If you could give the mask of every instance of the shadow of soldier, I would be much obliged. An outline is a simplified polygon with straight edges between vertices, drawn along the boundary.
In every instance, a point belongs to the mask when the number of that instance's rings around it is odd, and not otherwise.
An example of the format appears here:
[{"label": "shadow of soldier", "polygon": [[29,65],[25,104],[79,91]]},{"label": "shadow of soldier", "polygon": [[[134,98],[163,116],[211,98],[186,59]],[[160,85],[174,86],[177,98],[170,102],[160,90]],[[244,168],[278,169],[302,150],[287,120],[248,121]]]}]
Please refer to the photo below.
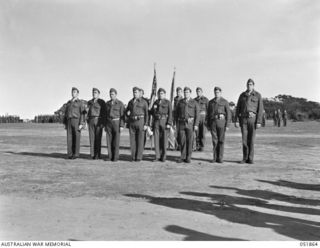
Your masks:
[{"label": "shadow of soldier", "polygon": [[274,185],[287,187],[297,189],[307,190],[316,191],[320,191],[320,184],[308,184],[292,182],[284,180],[273,181],[263,180],[255,180],[257,181],[272,184]]},{"label": "shadow of soldier", "polygon": [[316,216],[320,215],[320,209],[319,209],[304,207],[285,206],[274,204],[268,203],[268,201],[258,199],[254,198],[250,198],[234,196],[227,195],[221,194],[212,194],[196,192],[180,192],[180,194],[189,195],[199,197],[205,197],[210,198],[213,202],[213,204],[220,205],[244,205],[261,207],[269,209],[287,212],[298,213],[312,215],[316,215]]},{"label": "shadow of soldier", "polygon": [[282,235],[299,240],[320,240],[320,224],[319,222],[304,220],[296,218],[259,212],[258,211],[232,205],[218,206],[210,202],[181,198],[176,198],[155,197],[147,195],[137,194],[125,194],[125,196],[139,198],[147,200],[149,203],[181,210],[193,211],[215,216],[216,217],[233,223],[249,225],[253,227],[269,228]]},{"label": "shadow of soldier", "polygon": [[297,204],[307,205],[311,205],[316,206],[320,205],[320,200],[314,199],[309,199],[283,194],[265,190],[246,190],[233,187],[213,186],[209,186],[212,188],[218,189],[222,189],[235,190],[237,194],[242,195],[259,198],[261,199],[272,200],[272,199],[285,202]]},{"label": "shadow of soldier", "polygon": [[[5,153],[16,155],[34,156],[37,157],[53,158],[64,159],[68,159],[68,157],[66,153],[50,153],[32,152],[18,152],[6,151]],[[82,159],[91,159],[91,158],[89,154],[85,154],[81,153],[79,158]]]},{"label": "shadow of soldier", "polygon": [[185,235],[184,239],[182,240],[189,241],[244,241],[246,240],[240,239],[232,238],[217,236],[212,235],[186,228],[175,225],[169,225],[164,228],[166,231],[178,234]]}]

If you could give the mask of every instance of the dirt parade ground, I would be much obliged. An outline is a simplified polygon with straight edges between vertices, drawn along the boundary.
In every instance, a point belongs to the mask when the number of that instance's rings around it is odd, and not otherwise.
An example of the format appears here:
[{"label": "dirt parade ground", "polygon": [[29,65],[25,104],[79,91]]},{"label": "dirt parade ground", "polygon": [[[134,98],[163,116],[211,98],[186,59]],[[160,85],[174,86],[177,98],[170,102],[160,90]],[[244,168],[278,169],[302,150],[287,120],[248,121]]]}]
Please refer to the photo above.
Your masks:
[{"label": "dirt parade ground", "polygon": [[88,131],[84,129],[81,140],[81,158],[76,160],[66,160],[66,132],[61,124],[0,124],[0,240],[225,240],[229,241],[238,240],[280,241],[285,240],[320,240],[320,122],[290,122],[287,127],[273,127],[269,121],[266,128],[258,129],[255,150],[255,164],[238,164],[242,157],[240,128],[231,127],[226,136],[224,164],[211,164],[212,154],[211,136],[207,133],[205,152],[193,152],[191,164],[175,163],[179,156],[179,151],[168,151],[168,162],[153,162],[154,152],[147,141],[143,162],[130,162],[129,138],[127,128],[122,134],[121,139],[120,162],[105,161],[107,151],[106,147],[105,132],[103,138],[103,160],[90,160]]}]

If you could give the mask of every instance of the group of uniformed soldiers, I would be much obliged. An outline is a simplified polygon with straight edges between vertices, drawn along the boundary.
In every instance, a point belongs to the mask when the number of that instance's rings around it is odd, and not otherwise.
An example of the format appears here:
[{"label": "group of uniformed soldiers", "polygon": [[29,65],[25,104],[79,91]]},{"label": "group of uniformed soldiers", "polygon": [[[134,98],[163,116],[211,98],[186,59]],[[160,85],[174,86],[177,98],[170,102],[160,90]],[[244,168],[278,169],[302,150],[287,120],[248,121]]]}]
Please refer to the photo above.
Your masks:
[{"label": "group of uniformed soldiers", "polygon": [[286,127],[287,125],[287,121],[288,115],[286,110],[283,111],[283,114],[280,109],[276,109],[278,110],[275,110],[273,114],[274,126],[281,127],[281,121],[283,122],[283,126]]},{"label": "group of uniformed soldiers", "polygon": [[177,95],[174,99],[173,109],[170,101],[166,97],[166,90],[160,87],[157,93],[157,98],[150,108],[148,100],[143,97],[143,90],[137,87],[133,87],[133,97],[129,102],[126,108],[122,102],[117,99],[117,89],[109,89],[110,100],[106,102],[99,98],[101,92],[95,87],[92,91],[93,98],[86,105],[78,97],[79,92],[78,88],[72,88],[72,99],[66,103],[65,113],[67,134],[68,158],[75,159],[79,157],[81,131],[87,120],[88,125],[90,144],[90,154],[92,159],[101,159],[101,143],[103,128],[106,132],[109,160],[116,162],[119,158],[119,152],[120,134],[127,121],[130,135],[131,161],[142,161],[145,143],[146,131],[151,127],[154,135],[155,161],[166,161],[166,153],[168,142],[168,133],[171,128],[175,128],[177,135],[177,141],[181,155],[177,162],[191,163],[194,139],[197,151],[202,151],[205,144],[205,129],[209,130],[212,136],[213,152],[213,158],[212,162],[223,163],[225,133],[228,128],[233,117],[237,128],[240,124],[242,135],[243,157],[241,163],[253,163],[255,132],[261,126],[263,113],[263,104],[261,95],[254,88],[254,81],[250,78],[247,83],[247,90],[240,95],[235,112],[234,117],[232,115],[228,101],[222,97],[222,90],[219,86],[214,88],[214,98],[209,101],[203,94],[201,87],[196,88],[197,98],[191,98],[191,90],[188,86],[183,89],[179,87],[176,89]]}]

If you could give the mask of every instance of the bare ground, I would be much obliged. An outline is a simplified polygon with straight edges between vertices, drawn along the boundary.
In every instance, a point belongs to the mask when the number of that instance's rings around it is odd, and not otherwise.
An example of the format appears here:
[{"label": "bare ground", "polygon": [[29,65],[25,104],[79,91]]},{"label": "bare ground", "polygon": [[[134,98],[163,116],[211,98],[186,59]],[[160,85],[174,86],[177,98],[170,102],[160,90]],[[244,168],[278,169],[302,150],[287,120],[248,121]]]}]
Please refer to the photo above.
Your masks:
[{"label": "bare ground", "polygon": [[[89,144],[87,130],[83,133],[81,144],[82,158],[77,160],[66,160],[66,142],[65,131],[60,124],[30,124],[0,125],[0,240],[7,240],[320,240],[320,142],[320,122],[307,122],[303,123],[290,123],[287,128],[272,127],[270,122],[266,128],[257,131],[255,165],[238,164],[242,157],[240,129],[233,128],[227,133],[225,151],[225,164],[211,164],[211,139],[208,133],[206,150],[201,153],[194,153],[192,164],[178,164],[174,161],[179,156],[179,152],[169,150],[167,163],[151,162],[154,157],[154,151],[150,150],[148,143],[143,162],[137,163],[129,163],[129,144],[127,130],[121,136],[121,161],[114,163],[102,160],[98,161],[89,160]],[[104,135],[102,144],[106,144]],[[102,153],[106,154],[105,146]]]}]

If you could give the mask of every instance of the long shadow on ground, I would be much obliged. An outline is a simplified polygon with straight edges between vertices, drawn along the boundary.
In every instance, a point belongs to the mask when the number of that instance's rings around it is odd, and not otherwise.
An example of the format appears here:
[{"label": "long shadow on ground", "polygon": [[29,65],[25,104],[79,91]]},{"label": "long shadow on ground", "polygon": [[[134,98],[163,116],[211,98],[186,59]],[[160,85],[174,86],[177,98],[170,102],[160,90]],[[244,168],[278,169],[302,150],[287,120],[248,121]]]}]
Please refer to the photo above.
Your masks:
[{"label": "long shadow on ground", "polygon": [[263,180],[257,180],[257,181],[271,184],[279,186],[282,186],[296,189],[309,190],[316,191],[320,191],[320,184],[308,184],[292,182],[284,180],[273,181]]},{"label": "long shadow on ground", "polygon": [[287,212],[306,214],[311,215],[315,215],[319,216],[320,214],[320,209],[302,207],[286,206],[279,205],[275,204],[271,204],[264,200],[262,200],[255,198],[249,198],[243,197],[233,196],[222,194],[212,194],[197,192],[180,192],[181,194],[194,196],[198,197],[202,197],[211,198],[214,204],[221,206],[240,205],[255,206],[275,210]]},{"label": "long shadow on ground", "polygon": [[242,239],[230,238],[225,237],[217,236],[212,235],[190,229],[175,225],[169,225],[164,228],[166,231],[178,234],[185,235],[184,239],[182,240],[189,241],[246,241]]},{"label": "long shadow on ground", "polygon": [[241,189],[234,187],[211,186],[210,186],[212,188],[218,189],[222,189],[235,190],[237,194],[252,197],[269,200],[275,200],[296,204],[311,205],[316,206],[320,205],[320,200],[314,199],[309,199],[288,195],[283,194],[265,190],[247,190]]},{"label": "long shadow on ground", "polygon": [[214,216],[220,219],[228,221],[233,223],[249,225],[253,227],[269,228],[282,235],[299,240],[320,240],[320,224],[319,222],[304,220],[296,218],[266,213],[232,205],[222,206],[218,206],[210,202],[181,198],[174,198],[154,197],[149,195],[135,194],[126,194],[125,196],[145,199],[150,203],[171,208],[198,212]]}]

